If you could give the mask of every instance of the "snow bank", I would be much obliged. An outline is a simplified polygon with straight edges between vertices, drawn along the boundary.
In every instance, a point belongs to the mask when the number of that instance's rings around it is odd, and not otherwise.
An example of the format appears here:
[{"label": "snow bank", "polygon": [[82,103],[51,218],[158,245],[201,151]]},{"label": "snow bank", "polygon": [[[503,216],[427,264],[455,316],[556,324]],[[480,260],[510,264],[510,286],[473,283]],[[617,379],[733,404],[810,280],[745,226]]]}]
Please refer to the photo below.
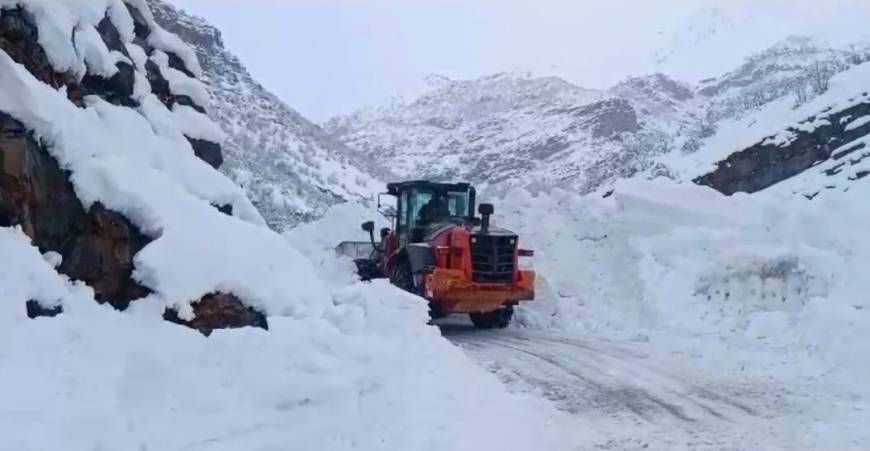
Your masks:
[{"label": "snow bank", "polygon": [[601,192],[584,197],[559,191],[534,197],[520,190],[496,202],[498,223],[518,231],[525,245],[535,249],[534,263],[540,276],[539,300],[521,307],[518,324],[535,327],[562,327],[634,337],[646,336],[653,331],[669,331],[684,336],[718,334],[792,346],[798,349],[817,349],[820,357],[833,366],[870,360],[866,346],[856,344],[867,340],[870,327],[870,307],[865,295],[870,285],[863,273],[870,264],[870,210],[861,207],[870,189],[865,185],[814,204],[787,194],[764,193],[725,197],[708,188],[660,180],[650,181],[622,181],[607,198]]},{"label": "snow bank", "polygon": [[30,244],[30,239],[18,228],[0,228],[0,247],[3,257],[0,261],[0,301],[0,324],[3,331],[10,330],[9,323],[25,320],[26,316],[23,306],[27,301],[35,301],[47,309],[65,304],[74,309],[89,300],[93,302],[93,291],[82,283],[72,282],[57,273],[54,269],[59,263],[57,254],[40,255],[39,251]]},{"label": "snow bank", "polygon": [[[6,258],[0,260],[0,325],[0,358],[4,383],[0,385],[2,449],[218,450],[259,449],[379,450],[449,449],[453,450],[564,449],[558,440],[579,443],[580,436],[557,431],[558,419],[550,416],[547,405],[530,400],[510,398],[495,378],[483,373],[439,336],[437,329],[424,326],[428,312],[408,295],[384,283],[335,286],[329,309],[318,319],[270,318],[270,332],[254,329],[217,331],[208,339],[193,330],[167,323],[152,313],[154,304],[138,303],[124,314],[96,304],[91,289],[59,277],[19,230],[0,228],[0,250]],[[62,300],[67,310],[58,318],[30,320],[23,315],[23,302],[35,297],[49,301]],[[505,422],[523,424],[523,429],[505,430]]]},{"label": "snow bank", "polygon": [[[377,220],[379,227],[388,225],[375,210],[351,203],[334,206],[321,220],[289,230],[284,237],[308,256],[332,284],[339,287],[334,297],[336,307],[325,316],[342,331],[351,334],[372,334],[378,341],[368,343],[361,341],[349,345],[361,353],[378,355],[375,373],[365,379],[375,392],[362,403],[363,408],[372,407],[364,412],[355,407],[336,411],[335,422],[348,423],[342,419],[350,411],[352,428],[373,431],[375,436],[345,443],[337,449],[436,449],[469,450],[573,449],[576,444],[584,443],[590,432],[582,427],[570,425],[546,403],[540,400],[508,394],[497,378],[475,365],[458,349],[443,339],[437,327],[423,326],[428,320],[428,306],[425,302],[390,285],[384,280],[367,283],[358,283],[353,264],[349,259],[336,259],[334,249],[338,242],[346,240],[363,241],[368,238],[358,225],[367,220]],[[312,425],[313,437],[324,426]],[[309,444],[309,449],[323,449]],[[522,425],[521,429],[505,425]]]}]

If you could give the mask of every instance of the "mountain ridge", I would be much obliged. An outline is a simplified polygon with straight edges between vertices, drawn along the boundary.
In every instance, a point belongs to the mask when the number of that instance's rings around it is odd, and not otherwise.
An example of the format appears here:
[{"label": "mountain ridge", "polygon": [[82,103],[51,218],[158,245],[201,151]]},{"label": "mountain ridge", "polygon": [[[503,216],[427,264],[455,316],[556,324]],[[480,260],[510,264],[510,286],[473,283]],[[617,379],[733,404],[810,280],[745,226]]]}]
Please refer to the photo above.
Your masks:
[{"label": "mountain ridge", "polygon": [[228,135],[224,147],[224,164],[220,169],[244,188],[271,227],[279,231],[321,216],[330,206],[347,201],[370,202],[382,187],[376,175],[384,171],[368,160],[348,151],[343,144],[326,135],[320,127],[303,116],[255,80],[238,57],[225,48],[221,32],[204,19],[187,13],[164,0],[150,0],[149,4],[157,22],[167,30],[176,34],[195,50],[203,68],[203,81],[213,99],[207,113]]},{"label": "mountain ridge", "polygon": [[770,104],[791,97],[795,108],[824,92],[829,78],[870,58],[870,45],[862,44],[846,48],[830,46],[810,38],[793,36],[744,59],[743,63],[729,72],[694,85],[660,73],[631,77],[606,90],[589,90],[554,76],[534,77],[504,72],[471,80],[453,80],[440,76],[435,87],[413,99],[396,99],[385,105],[370,107],[325,121],[322,128],[357,154],[384,161],[400,178],[463,179],[499,190],[520,186],[534,190],[553,185],[588,193],[618,179],[643,173],[658,174],[670,172],[660,157],[667,154],[693,154],[716,132],[721,123],[755,114]]}]

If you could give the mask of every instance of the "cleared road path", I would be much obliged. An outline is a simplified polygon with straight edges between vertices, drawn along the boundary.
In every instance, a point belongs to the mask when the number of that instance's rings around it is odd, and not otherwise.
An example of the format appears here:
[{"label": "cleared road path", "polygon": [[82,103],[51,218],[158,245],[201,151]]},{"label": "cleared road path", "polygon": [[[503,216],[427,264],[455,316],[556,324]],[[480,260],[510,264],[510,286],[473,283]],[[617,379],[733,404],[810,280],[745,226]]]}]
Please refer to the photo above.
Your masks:
[{"label": "cleared road path", "polygon": [[789,416],[799,409],[791,402],[791,392],[774,384],[719,380],[680,362],[679,358],[656,358],[648,355],[649,344],[633,342],[618,343],[601,339],[567,335],[554,332],[519,329],[479,331],[465,321],[451,319],[438,325],[444,335],[487,369],[496,374],[514,391],[537,394],[551,400],[557,408],[575,416],[602,436],[592,443],[582,444],[576,449],[681,449],[704,450],[803,449],[808,444],[799,439],[798,422],[790,421]]}]

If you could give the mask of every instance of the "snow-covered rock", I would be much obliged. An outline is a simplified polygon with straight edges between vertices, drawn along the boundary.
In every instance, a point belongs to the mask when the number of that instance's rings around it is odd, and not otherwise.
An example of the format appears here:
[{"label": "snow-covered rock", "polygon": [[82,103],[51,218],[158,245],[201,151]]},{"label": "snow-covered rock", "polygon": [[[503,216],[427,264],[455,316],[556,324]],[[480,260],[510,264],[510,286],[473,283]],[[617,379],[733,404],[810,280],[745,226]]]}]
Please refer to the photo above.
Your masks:
[{"label": "snow-covered rock", "polygon": [[[870,63],[864,63],[832,78],[827,91],[802,107],[785,115],[759,115],[753,131],[743,133],[746,138],[767,130],[771,135],[756,138],[758,143],[729,155],[717,163],[716,169],[696,179],[699,183],[706,184],[728,194],[739,191],[754,192],[775,185],[777,189],[799,193],[811,199],[823,191],[835,189],[849,190],[853,182],[870,174],[867,158],[870,154],[866,149],[870,136]],[[701,155],[716,155],[717,148],[705,149]]]}]

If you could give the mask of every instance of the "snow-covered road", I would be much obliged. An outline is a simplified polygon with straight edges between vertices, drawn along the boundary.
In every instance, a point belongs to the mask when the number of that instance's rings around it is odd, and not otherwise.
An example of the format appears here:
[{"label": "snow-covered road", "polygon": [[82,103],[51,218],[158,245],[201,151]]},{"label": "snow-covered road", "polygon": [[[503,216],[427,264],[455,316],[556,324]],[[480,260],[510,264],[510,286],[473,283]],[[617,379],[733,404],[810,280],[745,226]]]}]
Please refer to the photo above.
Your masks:
[{"label": "snow-covered road", "polygon": [[459,324],[449,324],[442,327],[443,333],[478,361],[489,363],[489,367],[513,384],[524,384],[539,388],[546,397],[555,402],[562,410],[579,415],[592,413],[599,415],[603,414],[632,421],[657,422],[675,420],[689,423],[723,421],[739,421],[759,415],[753,400],[739,394],[723,394],[707,381],[691,381],[676,368],[665,368],[657,365],[642,351],[611,342],[587,338],[573,337],[536,331],[511,330],[505,331],[477,331]]},{"label": "snow-covered road", "polygon": [[791,387],[770,379],[738,377],[720,374],[703,367],[703,358],[671,349],[666,351],[646,341],[619,342],[562,332],[514,328],[498,331],[478,331],[464,321],[451,319],[439,325],[444,335],[480,364],[500,377],[512,391],[537,394],[553,402],[555,407],[572,415],[582,424],[601,434],[589,443],[577,444],[576,449],[677,449],[700,450],[813,449],[823,444],[806,438],[815,415],[807,413],[813,402],[801,387]]}]

